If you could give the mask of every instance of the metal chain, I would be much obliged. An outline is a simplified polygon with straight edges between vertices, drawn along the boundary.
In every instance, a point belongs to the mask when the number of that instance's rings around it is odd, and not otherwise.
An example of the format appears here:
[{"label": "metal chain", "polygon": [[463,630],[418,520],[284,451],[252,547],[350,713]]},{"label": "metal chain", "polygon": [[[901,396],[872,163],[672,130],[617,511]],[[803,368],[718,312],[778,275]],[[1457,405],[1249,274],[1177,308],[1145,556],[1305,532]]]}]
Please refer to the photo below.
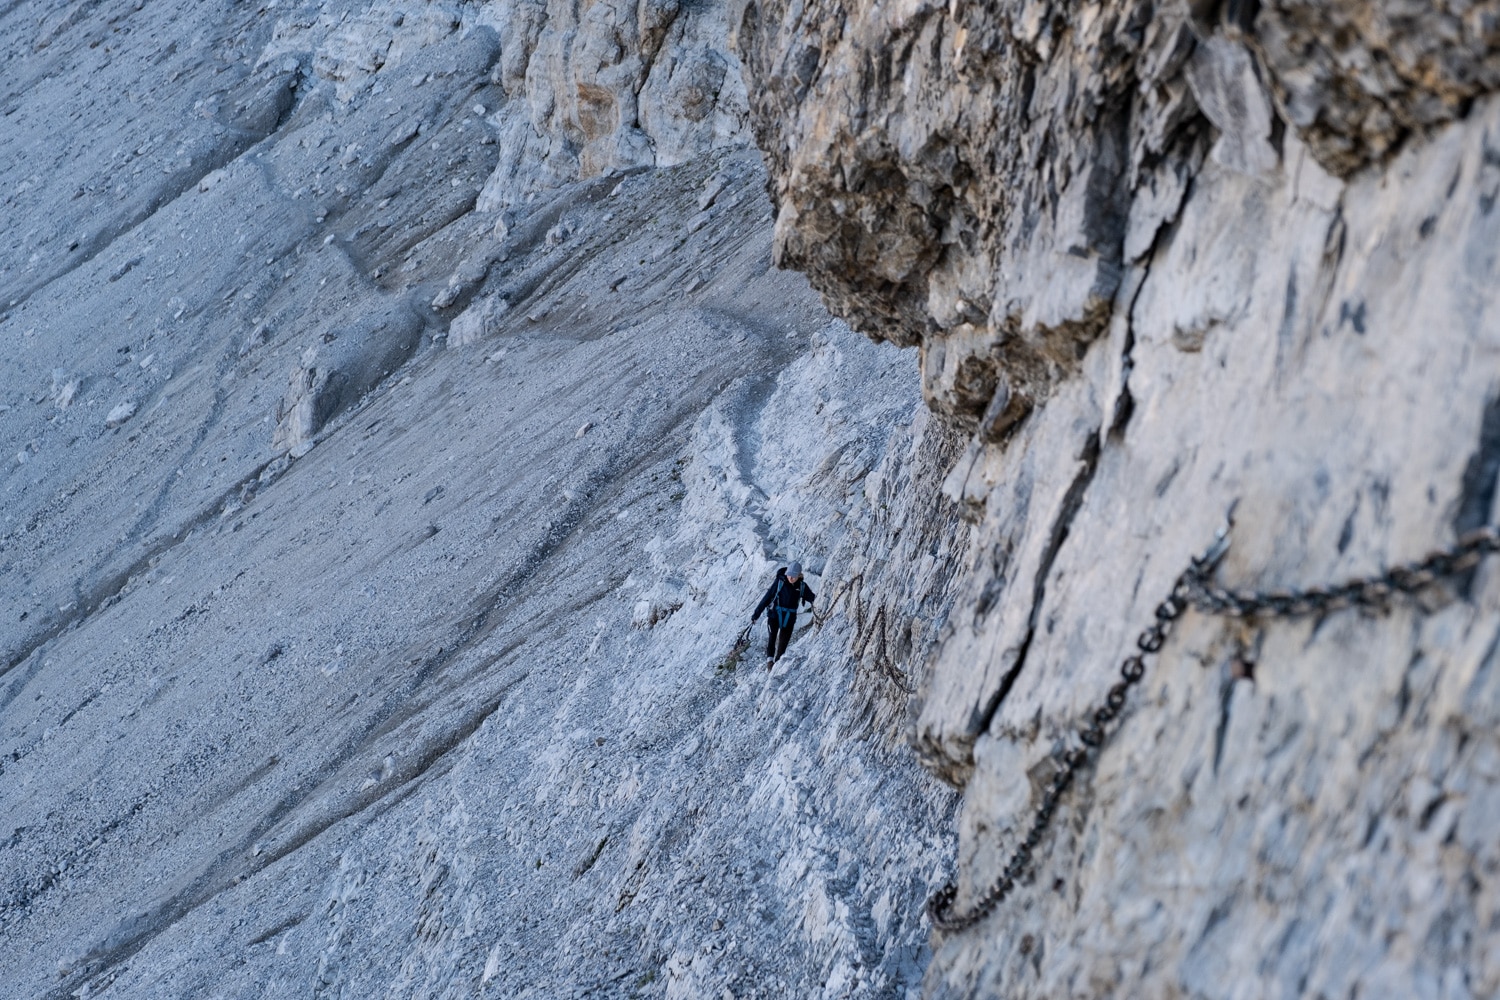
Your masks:
[{"label": "metal chain", "polygon": [[1493,527],[1485,527],[1465,534],[1450,548],[1432,553],[1422,560],[1392,567],[1375,576],[1355,579],[1334,587],[1311,587],[1296,591],[1231,591],[1216,586],[1211,582],[1212,566],[1204,570],[1190,569],[1179,583],[1187,583],[1185,595],[1191,607],[1204,613],[1239,618],[1274,617],[1293,617],[1325,613],[1352,607],[1383,611],[1396,594],[1414,595],[1446,579],[1474,568],[1485,555],[1500,551],[1500,531]]},{"label": "metal chain", "polygon": [[963,914],[953,911],[958,887],[951,881],[929,898],[925,908],[934,927],[946,933],[961,931],[982,922],[1004,900],[1029,869],[1058,802],[1076,774],[1105,740],[1105,727],[1121,715],[1129,690],[1144,678],[1147,657],[1160,652],[1176,620],[1189,608],[1208,614],[1238,618],[1293,617],[1326,613],[1350,607],[1384,610],[1396,594],[1411,596],[1476,566],[1487,555],[1500,551],[1500,530],[1488,526],[1465,534],[1450,548],[1434,552],[1422,560],[1392,567],[1374,576],[1354,579],[1333,587],[1311,587],[1296,591],[1231,591],[1217,586],[1210,579],[1229,546],[1228,524],[1205,555],[1192,559],[1187,569],[1178,577],[1169,596],[1154,609],[1156,622],[1137,636],[1136,650],[1120,664],[1121,679],[1112,685],[1101,703],[1076,730],[1080,744],[1064,752],[1058,760],[1058,770],[1045,787],[1023,840],[1016,846],[999,878]]}]

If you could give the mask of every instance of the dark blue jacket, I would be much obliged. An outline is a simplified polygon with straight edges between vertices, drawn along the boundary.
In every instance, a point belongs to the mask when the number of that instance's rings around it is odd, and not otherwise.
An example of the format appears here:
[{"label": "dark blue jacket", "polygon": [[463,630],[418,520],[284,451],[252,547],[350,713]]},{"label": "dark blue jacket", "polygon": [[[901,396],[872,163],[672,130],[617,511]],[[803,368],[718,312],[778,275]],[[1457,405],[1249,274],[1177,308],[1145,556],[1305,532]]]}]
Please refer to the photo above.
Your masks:
[{"label": "dark blue jacket", "polygon": [[762,613],[769,607],[774,607],[772,620],[782,628],[792,627],[800,601],[812,606],[815,597],[814,592],[807,586],[805,577],[796,585],[789,584],[786,577],[786,567],[777,570],[776,578],[755,610],[752,621],[757,621]]}]

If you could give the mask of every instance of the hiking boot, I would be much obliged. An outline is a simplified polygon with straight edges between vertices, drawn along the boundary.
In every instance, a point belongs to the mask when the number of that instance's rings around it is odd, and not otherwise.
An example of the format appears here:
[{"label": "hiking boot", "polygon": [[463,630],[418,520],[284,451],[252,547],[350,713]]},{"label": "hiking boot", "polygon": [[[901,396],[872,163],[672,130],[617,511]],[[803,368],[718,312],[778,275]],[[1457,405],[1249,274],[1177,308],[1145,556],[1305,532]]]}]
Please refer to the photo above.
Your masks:
[{"label": "hiking boot", "polygon": [[775,665],[776,661],[774,659],[768,658],[766,662],[766,668],[768,672],[773,669]]}]

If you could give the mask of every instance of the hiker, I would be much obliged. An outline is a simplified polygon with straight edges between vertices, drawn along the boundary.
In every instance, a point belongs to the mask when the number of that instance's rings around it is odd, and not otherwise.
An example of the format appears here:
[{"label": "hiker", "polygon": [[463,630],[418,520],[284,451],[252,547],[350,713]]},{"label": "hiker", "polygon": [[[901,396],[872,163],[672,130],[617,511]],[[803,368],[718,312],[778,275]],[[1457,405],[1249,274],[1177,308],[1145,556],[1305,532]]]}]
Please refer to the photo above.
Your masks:
[{"label": "hiker", "polygon": [[752,624],[759,620],[760,615],[769,608],[768,623],[769,630],[766,650],[768,670],[784,654],[793,630],[800,601],[811,607],[816,596],[802,579],[802,569],[799,562],[792,562],[789,566],[778,570],[774,581],[757,607],[752,618]]}]

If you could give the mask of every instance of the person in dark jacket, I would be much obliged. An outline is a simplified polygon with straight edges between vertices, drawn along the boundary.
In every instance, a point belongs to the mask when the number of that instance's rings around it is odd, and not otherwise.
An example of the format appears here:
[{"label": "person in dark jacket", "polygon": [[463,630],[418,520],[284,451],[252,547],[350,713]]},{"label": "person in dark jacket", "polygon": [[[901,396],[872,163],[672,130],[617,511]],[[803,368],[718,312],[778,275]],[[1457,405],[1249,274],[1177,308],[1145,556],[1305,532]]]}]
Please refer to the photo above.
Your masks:
[{"label": "person in dark jacket", "polygon": [[761,614],[769,609],[768,623],[769,629],[766,651],[768,670],[784,654],[795,624],[799,604],[805,602],[810,609],[816,596],[802,578],[802,569],[799,562],[792,562],[789,566],[778,570],[775,579],[754,612],[752,623],[758,621]]}]

